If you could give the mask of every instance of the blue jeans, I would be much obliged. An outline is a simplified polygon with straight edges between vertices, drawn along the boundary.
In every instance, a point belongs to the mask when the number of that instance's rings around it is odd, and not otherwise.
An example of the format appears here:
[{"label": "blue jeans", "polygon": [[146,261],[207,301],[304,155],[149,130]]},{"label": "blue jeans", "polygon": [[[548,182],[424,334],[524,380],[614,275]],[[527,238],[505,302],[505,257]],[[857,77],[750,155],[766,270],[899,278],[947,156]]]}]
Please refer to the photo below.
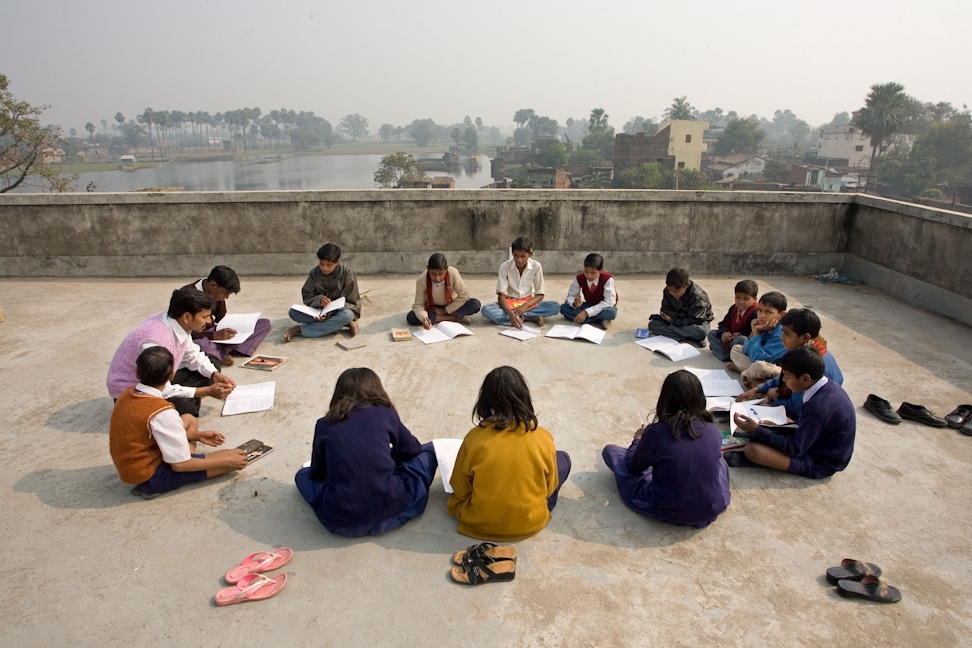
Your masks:
[{"label": "blue jeans", "polygon": [[[486,303],[482,308],[482,315],[497,324],[506,326],[510,326],[510,320],[500,305],[496,302]],[[559,312],[559,303],[551,301],[542,301],[526,313],[524,317],[533,318],[540,316],[545,317],[553,316]]]},{"label": "blue jeans", "polygon": [[[593,306],[585,301],[580,307],[575,307],[565,302],[560,305],[560,313],[567,319],[573,321],[576,316],[582,311]],[[603,309],[597,314],[593,316],[588,316],[584,323],[589,323],[595,321],[614,320],[617,316],[617,307],[608,307]]]},{"label": "blue jeans", "polygon": [[349,309],[342,309],[332,312],[325,320],[321,321],[316,320],[311,316],[291,308],[289,312],[289,317],[294,321],[301,325],[301,332],[302,336],[310,338],[321,337],[336,332],[354,320],[354,312]]},{"label": "blue jeans", "polygon": [[[729,350],[723,350],[723,344],[721,340],[722,331],[717,329],[710,331],[707,338],[710,349],[715,357],[724,362],[729,361]],[[730,344],[730,349],[734,346],[744,344],[747,338],[741,335],[735,338]]]},{"label": "blue jeans", "polygon": [[710,328],[708,323],[695,325],[677,326],[670,324],[656,315],[652,315],[648,323],[648,329],[652,335],[665,336],[680,341],[689,340],[697,342],[704,347],[705,341]]},{"label": "blue jeans", "polygon": [[310,468],[302,468],[295,474],[295,483],[300,494],[314,509],[320,522],[332,533],[347,537],[360,537],[370,535],[381,535],[402,526],[409,520],[422,514],[428,504],[429,490],[437,469],[437,462],[432,442],[422,444],[422,451],[409,461],[396,465],[394,472],[404,483],[407,498],[401,511],[398,515],[383,521],[351,527],[339,527],[325,522],[317,508],[325,482],[312,480],[309,475]]}]

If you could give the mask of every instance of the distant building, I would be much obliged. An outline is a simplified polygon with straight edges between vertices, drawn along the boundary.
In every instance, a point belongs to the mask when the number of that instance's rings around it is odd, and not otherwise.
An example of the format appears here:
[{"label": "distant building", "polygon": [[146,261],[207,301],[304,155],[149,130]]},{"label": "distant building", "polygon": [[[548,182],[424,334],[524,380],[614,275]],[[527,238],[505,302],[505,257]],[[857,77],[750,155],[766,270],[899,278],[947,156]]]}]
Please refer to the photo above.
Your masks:
[{"label": "distant building", "polygon": [[656,133],[650,137],[641,132],[633,135],[619,134],[615,136],[614,161],[615,174],[623,168],[638,167],[645,163],[657,163],[663,169],[677,169],[700,170],[702,154],[709,148],[703,140],[703,136],[710,123],[705,120],[669,120],[663,122]]},{"label": "distant building", "polygon": [[787,180],[789,184],[799,187],[811,187],[822,191],[840,193],[843,179],[843,174],[837,171],[818,166],[805,164],[801,165],[793,164],[790,169]]},{"label": "distant building", "polygon": [[432,178],[431,183],[431,188],[436,189],[455,189],[455,179],[450,176],[437,176]]},{"label": "distant building", "polygon": [[533,188],[550,189],[568,189],[572,187],[571,176],[563,170],[549,167],[542,167],[538,168],[532,168],[527,170],[527,182],[529,186]]},{"label": "distant building", "polygon": [[432,188],[432,178],[428,177],[422,177],[420,178],[403,178],[399,184],[399,188],[414,188],[425,189]]},{"label": "distant building", "polygon": [[737,154],[729,156],[721,157],[715,156],[711,158],[706,170],[710,173],[713,180],[725,179],[730,177],[743,178],[753,178],[762,177],[766,163],[766,159],[760,156],[749,154]]},{"label": "distant building", "polygon": [[839,160],[847,160],[846,167],[869,168],[872,150],[869,137],[865,136],[857,127],[848,125],[843,127],[821,129],[818,145],[817,157],[826,159]]}]

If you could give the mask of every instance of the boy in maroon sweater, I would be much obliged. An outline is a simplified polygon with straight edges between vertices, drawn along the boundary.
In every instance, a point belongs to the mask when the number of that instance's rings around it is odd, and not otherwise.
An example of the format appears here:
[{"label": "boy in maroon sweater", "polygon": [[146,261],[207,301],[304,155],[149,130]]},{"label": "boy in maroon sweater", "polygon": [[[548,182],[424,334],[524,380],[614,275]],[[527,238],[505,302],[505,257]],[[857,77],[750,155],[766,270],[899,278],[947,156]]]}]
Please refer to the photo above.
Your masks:
[{"label": "boy in maroon sweater", "polygon": [[714,356],[724,362],[728,362],[731,347],[737,344],[742,344],[751,333],[752,322],[757,317],[757,308],[758,286],[754,280],[742,280],[735,285],[734,292],[734,303],[716,329],[709,332],[708,337],[709,346]]}]

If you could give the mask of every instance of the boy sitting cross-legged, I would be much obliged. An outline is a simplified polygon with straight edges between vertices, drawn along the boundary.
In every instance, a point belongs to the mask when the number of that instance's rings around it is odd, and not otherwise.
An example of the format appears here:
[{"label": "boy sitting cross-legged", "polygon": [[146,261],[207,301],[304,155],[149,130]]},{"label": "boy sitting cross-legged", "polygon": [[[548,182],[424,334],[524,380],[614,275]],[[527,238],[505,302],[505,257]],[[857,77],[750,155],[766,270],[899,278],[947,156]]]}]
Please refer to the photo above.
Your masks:
[{"label": "boy sitting cross-legged", "polygon": [[710,349],[714,356],[724,362],[728,361],[731,347],[738,344],[743,344],[751,333],[751,326],[757,315],[757,306],[758,286],[756,282],[751,280],[742,280],[735,285],[734,292],[734,303],[729,309],[726,315],[716,328],[708,333],[708,341]]},{"label": "boy sitting cross-legged", "polygon": [[710,323],[714,318],[710,300],[705,291],[689,278],[688,272],[680,268],[674,268],[666,274],[666,283],[659,312],[650,316],[647,328],[653,336],[664,336],[680,341],[691,341],[702,348],[706,347],[706,338],[710,329]]},{"label": "boy sitting cross-legged", "polygon": [[855,408],[841,386],[824,376],[824,361],[819,352],[810,345],[804,345],[786,353],[781,360],[783,382],[795,393],[803,391],[803,410],[794,436],[783,436],[760,426],[757,421],[737,413],[734,420],[740,431],[752,438],[744,450],[724,453],[727,463],[734,467],[756,464],[814,479],[826,478],[847,467],[853,453],[856,430]]},{"label": "boy sitting cross-legged", "polygon": [[193,454],[197,442],[212,446],[221,445],[225,440],[222,434],[211,430],[199,430],[198,420],[191,414],[179,415],[172,403],[162,398],[162,391],[174,374],[172,354],[160,345],[144,349],[136,358],[136,371],[139,383],[120,393],[110,419],[109,439],[111,456],[122,482],[136,485],[132,492],[147,499],[182,486],[244,468],[247,463],[245,452],[236,448],[220,450],[205,454]]}]

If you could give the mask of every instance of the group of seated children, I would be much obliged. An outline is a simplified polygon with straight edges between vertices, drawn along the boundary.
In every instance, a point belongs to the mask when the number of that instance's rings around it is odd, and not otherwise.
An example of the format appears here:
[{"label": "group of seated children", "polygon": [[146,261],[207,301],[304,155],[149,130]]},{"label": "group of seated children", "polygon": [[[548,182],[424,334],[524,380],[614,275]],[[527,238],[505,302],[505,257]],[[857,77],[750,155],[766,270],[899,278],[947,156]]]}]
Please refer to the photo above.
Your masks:
[{"label": "group of seated children", "polygon": [[[664,522],[701,528],[710,524],[730,505],[728,466],[761,465],[811,478],[823,478],[845,468],[853,451],[856,421],[853,405],[840,386],[843,377],[820,332],[820,318],[809,309],[786,310],[786,297],[773,291],[756,300],[758,286],[748,279],[735,285],[735,302],[714,332],[708,329],[714,315],[707,294],[680,268],[668,272],[660,312],[648,320],[651,333],[710,345],[714,355],[742,373],[752,386],[738,400],[748,400],[764,394],[770,403],[782,405],[797,427],[792,437],[779,434],[740,414],[734,422],[750,440],[743,451],[721,453],[721,431],[713,425],[698,377],[684,370],[666,377],[650,425],[640,427],[628,449],[609,444],[601,454],[615,476],[620,499],[635,511]],[[246,455],[237,448],[193,455],[197,442],[218,447],[224,440],[220,433],[198,429],[199,399],[205,395],[224,399],[236,384],[218,370],[234,353],[252,354],[269,330],[269,322],[260,319],[253,335],[240,345],[216,345],[236,333],[214,325],[226,315],[225,299],[239,291],[239,279],[230,267],[216,266],[207,278],[174,291],[167,312],[150,316],[123,340],[111,363],[106,384],[116,403],[110,423],[110,453],[123,482],[135,485],[134,493],[147,497],[246,466]],[[424,512],[437,463],[431,443],[421,444],[404,425],[377,375],[369,368],[353,368],[340,374],[326,414],[316,424],[310,465],[296,473],[296,486],[326,529],[350,537],[384,534]],[[447,509],[458,521],[458,532],[477,538],[510,541],[528,537],[545,528],[571,466],[568,454],[556,450],[552,435],[539,425],[527,383],[519,370],[506,366],[493,369],[483,381],[473,412],[474,427],[465,436],[457,456]],[[512,258],[499,266],[496,301],[482,308],[484,317],[516,327],[559,311],[568,321],[608,326],[617,314],[617,290],[600,254],[588,254],[563,303],[545,302],[541,263],[532,259],[532,242],[521,236],[511,246]],[[340,262],[340,247],[329,243],[318,249],[318,262],[301,289],[304,304],[318,309],[343,296],[346,307],[316,318],[291,309],[291,317],[298,322],[285,336],[319,337],[348,326],[355,334],[361,305],[354,273]],[[416,297],[408,322],[428,328],[440,321],[464,321],[480,310],[480,302],[470,296],[458,271],[435,253],[416,283]]]}]

